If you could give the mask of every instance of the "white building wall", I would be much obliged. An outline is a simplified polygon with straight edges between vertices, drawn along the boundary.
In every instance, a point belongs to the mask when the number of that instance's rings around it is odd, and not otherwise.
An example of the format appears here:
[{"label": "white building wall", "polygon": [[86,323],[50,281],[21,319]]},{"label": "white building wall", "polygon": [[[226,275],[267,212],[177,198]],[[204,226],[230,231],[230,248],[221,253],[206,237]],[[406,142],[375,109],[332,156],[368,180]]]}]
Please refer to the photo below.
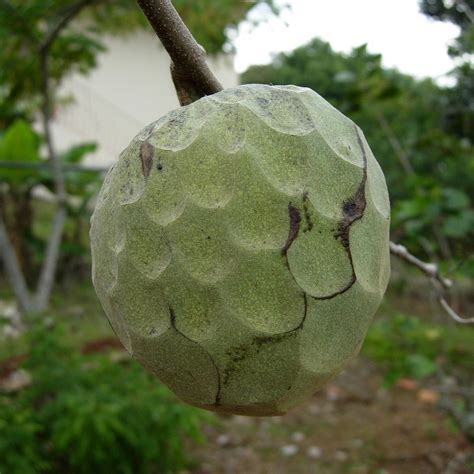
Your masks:
[{"label": "white building wall", "polygon": [[[60,107],[56,110],[53,128],[55,144],[59,150],[64,149],[73,144],[93,141],[98,143],[98,151],[88,156],[85,161],[87,165],[105,167],[110,165],[140,129],[179,105],[169,71],[169,58],[156,37],[151,34],[142,32],[123,38],[110,38],[106,40],[107,51],[99,56],[98,66],[88,77],[74,75],[66,81],[61,91],[62,95],[73,95],[74,103]],[[238,76],[233,67],[233,56],[223,56],[209,59],[210,66],[225,88],[238,85]]]}]

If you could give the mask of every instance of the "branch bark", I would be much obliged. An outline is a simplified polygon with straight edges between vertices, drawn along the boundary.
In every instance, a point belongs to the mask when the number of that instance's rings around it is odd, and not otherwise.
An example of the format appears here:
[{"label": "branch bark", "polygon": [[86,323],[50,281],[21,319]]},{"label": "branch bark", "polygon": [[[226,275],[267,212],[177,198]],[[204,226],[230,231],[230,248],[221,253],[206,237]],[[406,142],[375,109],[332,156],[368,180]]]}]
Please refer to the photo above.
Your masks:
[{"label": "branch bark", "polygon": [[35,297],[35,310],[39,312],[44,310],[48,303],[52,288],[57,265],[59,258],[59,252],[66,214],[66,194],[64,174],[55,149],[50,124],[52,117],[52,106],[49,76],[49,50],[55,39],[63,28],[88,4],[90,0],[82,0],[72,6],[58,22],[51,27],[39,49],[42,102],[41,110],[43,131],[49,156],[49,162],[53,172],[56,197],[56,208],[52,222],[52,227],[49,237],[44,260],[42,265]]},{"label": "branch bark", "polygon": [[464,318],[457,314],[451,307],[444,296],[435,285],[436,282],[440,284],[442,288],[445,292],[449,292],[453,285],[453,282],[440,274],[437,264],[424,262],[419,259],[410,253],[407,248],[402,245],[390,241],[390,252],[409,264],[414,266],[428,276],[437,293],[437,297],[439,302],[448,315],[458,323],[467,324],[474,324],[474,318]]},{"label": "branch bark", "polygon": [[41,84],[42,102],[41,113],[42,125],[49,157],[49,161],[53,171],[56,196],[59,204],[63,204],[66,197],[64,175],[57,156],[54,145],[51,131],[50,122],[52,118],[52,112],[49,79],[49,49],[40,48],[40,68]]},{"label": "branch bark", "polygon": [[42,52],[48,51],[54,41],[62,30],[82,11],[84,7],[93,2],[93,0],[80,0],[73,4],[65,10],[63,15],[56,24],[51,27],[47,32],[44,38],[39,47],[40,53]]},{"label": "branch bark", "polygon": [[427,263],[422,261],[410,253],[406,247],[402,245],[390,241],[390,252],[408,263],[416,267],[428,276],[428,277],[433,278],[438,281],[444,289],[449,290],[452,286],[452,281],[448,279],[441,276],[437,265],[433,263]]},{"label": "branch bark", "polygon": [[465,0],[456,0],[453,2],[459,6],[465,14],[471,23],[472,25],[474,22],[474,12]]},{"label": "branch bark", "polygon": [[221,91],[223,87],[211,71],[206,61],[204,49],[198,44],[187,27],[182,20],[172,4],[170,0],[136,0],[140,7],[170,56],[172,63],[172,75],[180,103],[186,105],[201,97]]},{"label": "branch bark", "polygon": [[33,309],[31,298],[18,260],[15,251],[10,242],[3,219],[0,214],[0,252],[5,266],[6,274],[12,288],[21,311],[25,313],[31,312]]},{"label": "branch bark", "polygon": [[6,272],[21,311],[25,313],[43,311],[47,306],[54,281],[66,214],[66,194],[64,174],[55,149],[50,125],[52,117],[52,104],[49,74],[49,55],[51,47],[60,33],[87,5],[91,4],[95,0],[79,0],[66,9],[57,22],[51,25],[38,47],[42,99],[41,112],[41,120],[51,167],[53,172],[57,205],[52,221],[51,230],[47,245],[45,258],[42,266],[35,295],[32,297],[29,292],[15,252],[9,239],[3,220],[0,215],[0,247],[5,265]]},{"label": "branch bark", "polygon": [[198,90],[192,80],[184,73],[176,68],[175,64],[171,61],[170,70],[172,79],[180,105],[184,106],[188,105],[197,100],[203,96],[199,89]]},{"label": "branch bark", "polygon": [[46,250],[45,258],[41,270],[34,302],[35,310],[39,312],[44,311],[47,307],[54,282],[54,278],[60,253],[60,248],[66,215],[66,208],[64,203],[59,204],[54,216]]}]

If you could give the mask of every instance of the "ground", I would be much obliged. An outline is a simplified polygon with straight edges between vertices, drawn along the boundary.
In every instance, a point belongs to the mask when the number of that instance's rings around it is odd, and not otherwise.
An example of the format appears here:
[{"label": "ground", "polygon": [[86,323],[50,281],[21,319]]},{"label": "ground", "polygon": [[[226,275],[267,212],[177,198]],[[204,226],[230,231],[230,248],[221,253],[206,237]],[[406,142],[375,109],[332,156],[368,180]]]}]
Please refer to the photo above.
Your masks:
[{"label": "ground", "polygon": [[[365,342],[361,355],[342,373],[327,386],[304,404],[282,417],[258,418],[235,416],[214,416],[215,423],[204,427],[207,443],[202,446],[189,445],[187,449],[194,462],[188,474],[280,474],[332,473],[383,474],[421,474],[425,473],[470,474],[474,473],[474,449],[468,435],[470,429],[466,422],[470,416],[474,418],[474,328],[446,324],[444,316],[434,316],[432,307],[418,294],[402,293],[394,286],[382,306]],[[84,353],[108,351],[119,360],[128,357],[108,325],[89,282],[80,285],[73,283],[64,285],[54,294],[52,312],[67,321],[71,342]],[[24,348],[21,337],[13,341],[2,339],[0,346],[0,386],[18,368]],[[416,310],[417,317],[406,316],[407,312]],[[0,299],[7,299],[8,293],[0,291]],[[472,313],[472,299],[466,309]],[[443,324],[433,323],[438,318]]]},{"label": "ground", "polygon": [[436,406],[436,397],[431,390],[421,388],[417,382],[402,384],[387,390],[381,388],[382,378],[380,370],[366,358],[360,357],[324,390],[317,394],[305,404],[282,417],[262,418],[252,418],[236,416],[221,417],[219,425],[205,429],[209,442],[195,453],[201,464],[192,474],[236,473],[271,474],[355,473],[360,474],[417,474],[430,473],[469,474],[473,472],[468,460],[472,447],[451,419]]}]

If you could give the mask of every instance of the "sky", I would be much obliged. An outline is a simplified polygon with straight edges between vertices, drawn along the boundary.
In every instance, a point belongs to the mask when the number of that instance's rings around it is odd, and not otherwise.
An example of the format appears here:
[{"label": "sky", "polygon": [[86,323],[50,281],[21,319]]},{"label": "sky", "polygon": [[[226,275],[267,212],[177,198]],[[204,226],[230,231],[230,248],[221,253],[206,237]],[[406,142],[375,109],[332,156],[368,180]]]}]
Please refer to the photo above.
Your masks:
[{"label": "sky", "polygon": [[[438,22],[431,20],[419,12],[418,0],[285,0],[292,7],[277,19],[273,18],[255,28],[248,23],[242,24],[234,41],[236,49],[235,67],[238,72],[243,72],[250,64],[264,64],[270,61],[273,54],[283,51],[290,51],[317,36],[331,43],[334,50],[348,52],[354,47],[367,42],[370,53],[382,53],[384,65],[418,77],[432,77],[441,82],[450,82],[444,75],[453,67],[453,63],[447,54],[447,47],[458,34],[458,27],[449,23]],[[262,14],[256,8],[254,15]]]}]

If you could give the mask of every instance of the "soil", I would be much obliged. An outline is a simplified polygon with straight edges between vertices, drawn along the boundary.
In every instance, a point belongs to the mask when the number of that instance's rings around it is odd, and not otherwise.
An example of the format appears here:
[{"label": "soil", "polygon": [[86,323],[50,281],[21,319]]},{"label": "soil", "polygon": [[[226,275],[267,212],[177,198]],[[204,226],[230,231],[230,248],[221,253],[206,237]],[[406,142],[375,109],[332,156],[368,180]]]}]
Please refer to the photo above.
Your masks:
[{"label": "soil", "polygon": [[[189,446],[188,452],[194,460],[195,467],[185,474],[346,474],[474,474],[474,447],[448,415],[439,408],[440,394],[416,380],[403,379],[394,387],[387,389],[382,388],[382,371],[365,357],[359,357],[333,381],[304,404],[282,417],[255,418],[240,416],[216,416],[216,423],[203,427],[207,443],[201,446]],[[90,353],[121,349],[120,343],[113,337],[107,337],[84,344],[82,353]],[[4,381],[18,369],[25,356],[21,355],[0,361],[0,382]]]},{"label": "soil", "polygon": [[448,416],[437,407],[438,394],[415,383],[402,383],[388,390],[383,389],[381,373],[370,361],[360,357],[343,373],[322,391],[316,394],[306,403],[282,417],[256,418],[237,416],[220,416],[216,425],[206,427],[207,444],[193,451],[198,467],[188,472],[195,474],[314,474],[318,473],[331,474],[349,473],[366,474],[473,474],[473,447]]}]

